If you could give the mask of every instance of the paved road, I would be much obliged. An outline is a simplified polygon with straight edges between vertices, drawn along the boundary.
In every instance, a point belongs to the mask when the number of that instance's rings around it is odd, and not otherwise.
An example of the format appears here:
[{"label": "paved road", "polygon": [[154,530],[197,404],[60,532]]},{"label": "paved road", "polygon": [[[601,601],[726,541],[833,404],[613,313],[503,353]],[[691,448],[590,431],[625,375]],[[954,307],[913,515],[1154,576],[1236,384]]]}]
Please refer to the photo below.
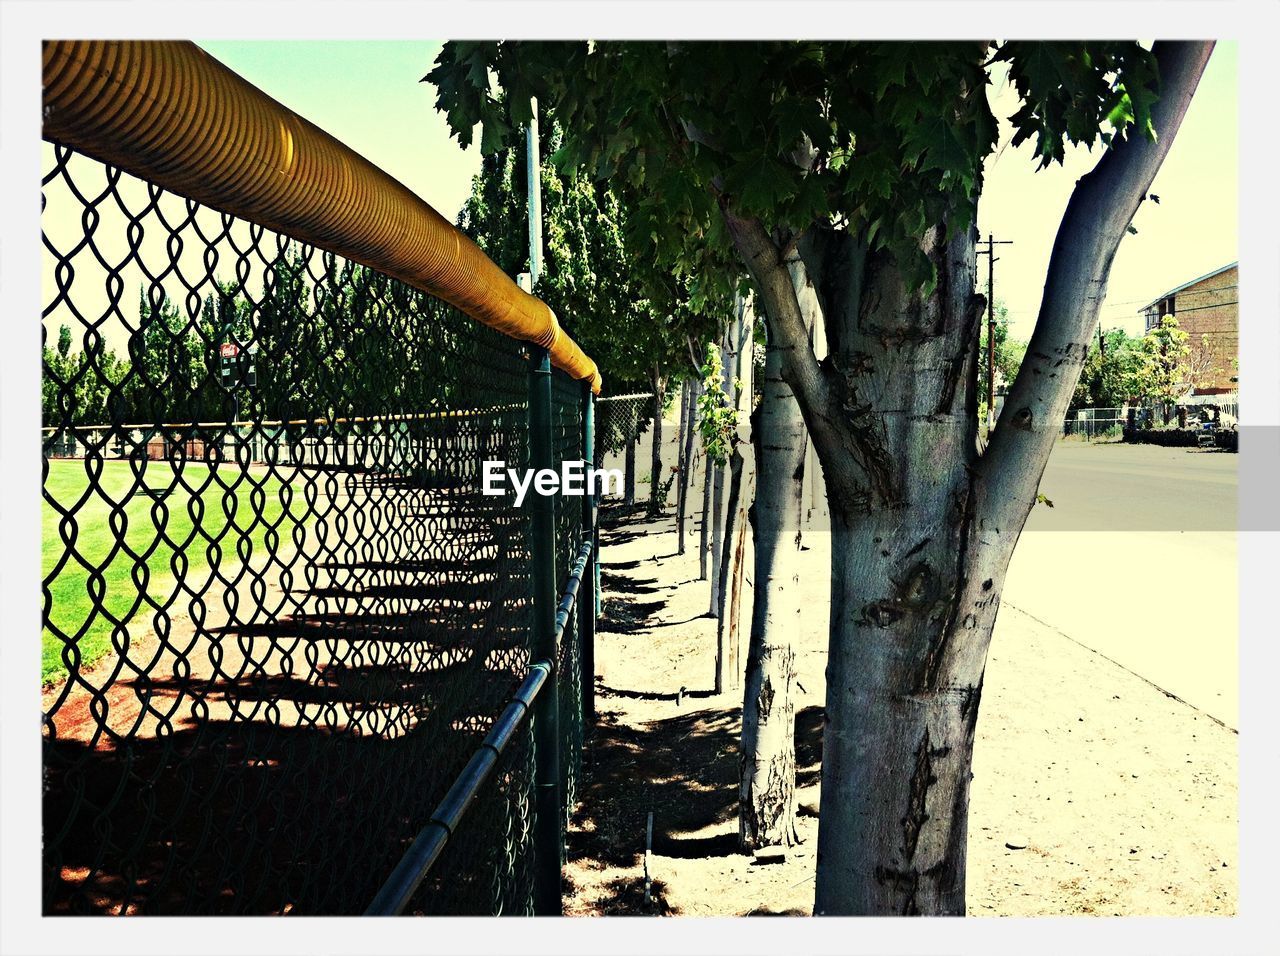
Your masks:
[{"label": "paved road", "polygon": [[[1063,442],[1056,444],[1039,489],[1055,506],[1036,505],[1016,549],[1003,600],[1234,728],[1238,727],[1238,600],[1236,538],[1238,454],[1115,443]],[[644,478],[650,469],[647,440],[637,454],[637,472]],[[664,460],[675,461],[674,423],[669,423]],[[816,515],[810,532],[819,535],[823,520]],[[637,488],[639,498],[648,497],[646,482]],[[621,456],[605,462],[610,467],[621,467]]]},{"label": "paved road", "polygon": [[1041,483],[1041,493],[1054,502],[1054,509],[1036,505],[1016,551],[1007,580],[1004,600],[1233,727],[1238,727],[1238,598],[1236,548],[1236,455],[1142,446],[1058,443]]},{"label": "paved road", "polygon": [[1237,455],[1223,452],[1115,443],[1093,444],[1063,441],[1056,444],[1039,489],[1054,505],[1053,509],[1037,505],[1028,521],[1027,530],[1112,531],[1235,531],[1237,514]]}]

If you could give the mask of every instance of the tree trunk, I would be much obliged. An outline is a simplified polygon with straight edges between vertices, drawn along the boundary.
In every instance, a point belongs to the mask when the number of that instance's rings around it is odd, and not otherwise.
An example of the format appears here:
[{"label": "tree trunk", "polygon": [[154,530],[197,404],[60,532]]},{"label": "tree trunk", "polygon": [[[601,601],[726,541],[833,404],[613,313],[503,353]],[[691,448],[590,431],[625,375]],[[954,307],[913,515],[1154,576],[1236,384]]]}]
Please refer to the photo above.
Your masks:
[{"label": "tree trunk", "polygon": [[750,499],[746,486],[751,475],[742,451],[750,443],[750,365],[743,360],[749,353],[755,317],[749,301],[742,297],[735,297],[735,319],[730,326],[724,357],[725,387],[735,410],[736,435],[729,463],[728,492],[725,514],[725,526],[719,563],[717,605],[714,609],[717,619],[717,650],[714,692],[737,687],[740,672],[735,643],[739,630],[735,611],[741,607],[738,592],[743,580],[743,557],[745,553],[747,506]]},{"label": "tree trunk", "polygon": [[680,444],[680,463],[677,514],[678,536],[678,554],[683,555],[686,551],[687,512],[688,494],[691,475],[693,468],[693,421],[696,410],[696,378],[685,378],[682,388],[681,425],[678,437]]},{"label": "tree trunk", "polygon": [[725,517],[725,492],[727,464],[715,463],[715,472],[712,481],[713,510],[711,515],[712,527],[709,547],[710,555],[710,574],[711,590],[708,616],[719,618],[720,610],[720,570],[722,562],[723,537]]},{"label": "tree trunk", "polygon": [[[815,356],[820,361],[827,357],[827,339],[822,310],[818,302],[816,290],[809,283],[806,287],[807,278],[802,269],[793,269],[792,279],[804,312],[808,334]],[[807,501],[804,512],[805,531],[812,530],[815,513],[822,517],[825,513],[825,486],[815,444],[808,440],[804,468]],[[801,550],[810,550],[801,539]],[[826,533],[825,525],[819,523],[822,533]]]},{"label": "tree trunk", "polygon": [[[938,290],[926,300],[906,284],[892,258],[835,241],[805,261],[829,305],[825,319],[844,331],[842,347],[829,355],[848,390],[840,400],[849,426],[863,428],[867,466],[851,470],[815,437],[828,479],[846,490],[832,506],[831,610],[816,913],[962,914],[969,766],[982,674],[942,670],[942,654],[957,632],[990,634],[999,592],[969,599],[967,583],[974,546],[977,380],[977,329],[982,300],[973,296],[974,232],[943,242],[940,229],[924,244],[939,271]],[[835,305],[834,285],[853,273],[863,280],[848,312]]]},{"label": "tree trunk", "polygon": [[742,460],[741,499],[743,511],[733,536],[734,546],[727,559],[730,564],[730,570],[728,583],[729,591],[726,650],[728,658],[728,672],[731,687],[738,687],[742,670],[741,647],[743,593],[745,586],[746,557],[749,526],[747,502],[752,500],[755,484],[754,457]]},{"label": "tree trunk", "polygon": [[665,496],[659,500],[664,479],[662,468],[663,416],[663,407],[665,399],[665,382],[662,376],[660,366],[655,364],[651,376],[654,398],[651,455],[651,484],[649,510],[652,517],[658,515],[666,505]]},{"label": "tree trunk", "polygon": [[1096,168],[1078,181],[1055,241],[1037,326],[985,453],[977,455],[978,331],[984,300],[973,293],[976,233],[935,224],[918,241],[938,280],[930,289],[908,281],[887,249],[868,249],[863,234],[813,227],[797,242],[805,271],[818,292],[826,324],[829,356],[820,363],[807,345],[803,314],[776,240],[760,222],[738,217],[723,203],[724,218],[784,352],[782,374],[796,394],[824,471],[832,529],[831,610],[815,914],[964,914],[967,824],[972,748],[987,652],[1006,572],[1095,330],[1113,256],[1177,131],[1213,43],[1161,43],[1155,47],[1163,92],[1151,115],[1159,138],[1153,142],[1134,132],[1105,151]]},{"label": "tree trunk", "polygon": [[685,546],[685,534],[683,525],[684,511],[684,482],[689,463],[685,454],[684,439],[687,417],[688,380],[681,382],[676,439],[677,458],[676,469],[676,512],[677,554],[683,554]]},{"label": "tree trunk", "polygon": [[713,475],[716,470],[716,466],[713,460],[703,452],[704,474],[702,502],[702,520],[699,536],[699,565],[700,569],[699,580],[708,580],[708,555],[710,528],[713,511],[712,492]]},{"label": "tree trunk", "polygon": [[[754,597],[746,667],[740,755],[739,819],[741,844],[746,851],[773,845],[790,846],[798,842],[796,823],[795,764],[795,708],[793,687],[796,677],[793,639],[800,633],[801,601],[798,563],[804,493],[804,469],[808,443],[803,418],[790,386],[781,378],[782,354],[771,337],[766,352],[761,402],[754,416],[752,433],[758,488],[750,511],[755,552]],[[804,302],[812,308],[816,306],[811,290]]]},{"label": "tree trunk", "polygon": [[[722,613],[721,568],[723,563],[724,537],[726,518],[726,480],[730,462],[726,461],[716,463],[713,479],[713,512],[710,549],[711,575],[711,591],[708,615],[719,619]],[[730,356],[733,351],[737,325],[737,315],[726,323],[721,342],[721,389],[731,403],[734,397]]]},{"label": "tree trunk", "polygon": [[625,448],[624,463],[625,474],[624,479],[624,504],[628,506],[635,504],[636,476],[635,472],[636,466],[636,451],[639,441],[638,435],[628,440]]}]

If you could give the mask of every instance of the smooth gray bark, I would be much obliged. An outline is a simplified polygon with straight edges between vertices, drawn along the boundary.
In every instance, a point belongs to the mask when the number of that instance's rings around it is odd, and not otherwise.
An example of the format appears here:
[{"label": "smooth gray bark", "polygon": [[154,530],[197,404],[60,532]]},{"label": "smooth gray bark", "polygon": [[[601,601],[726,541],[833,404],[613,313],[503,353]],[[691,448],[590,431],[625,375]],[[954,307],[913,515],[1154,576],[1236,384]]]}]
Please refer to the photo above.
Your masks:
[{"label": "smooth gray bark", "polygon": [[713,510],[712,503],[712,483],[716,465],[704,451],[702,455],[704,467],[702,502],[702,518],[699,535],[699,580],[708,580],[708,560],[710,527]]},{"label": "smooth gray bark", "polygon": [[[708,615],[719,619],[722,608],[721,585],[721,569],[723,556],[727,501],[727,490],[726,485],[730,462],[726,461],[715,463],[715,471],[712,478],[713,510],[710,547],[710,573],[711,589]],[[737,325],[736,314],[726,323],[721,341],[721,389],[731,404],[734,396],[729,356],[733,349]]]},{"label": "smooth gray bark", "polygon": [[677,510],[678,555],[686,553],[687,507],[690,473],[693,463],[693,430],[692,426],[694,391],[694,378],[685,378],[682,383],[680,424],[677,435],[679,450]]},{"label": "smooth gray bark", "polygon": [[709,546],[710,574],[711,589],[708,616],[719,617],[720,609],[720,573],[722,557],[726,499],[726,473],[728,469],[727,463],[715,462],[712,483],[712,494],[713,504],[711,518],[712,525]]},{"label": "smooth gray bark", "polygon": [[[793,641],[801,632],[802,603],[798,560],[801,540],[807,434],[799,405],[781,374],[783,355],[772,338],[766,349],[760,406],[755,413],[752,434],[758,489],[751,509],[754,549],[753,607],[746,666],[740,754],[739,814],[741,845],[748,850],[774,845],[789,846],[797,843],[795,781],[795,656]],[[798,292],[810,315],[817,309],[811,286]]]},{"label": "smooth gray bark", "polygon": [[654,396],[651,455],[651,483],[649,509],[651,515],[657,515],[666,505],[665,497],[661,502],[659,498],[664,480],[662,465],[663,420],[663,407],[665,403],[665,382],[660,366],[655,364],[651,377]]},{"label": "smooth gray bark", "polygon": [[715,681],[716,692],[738,687],[740,672],[739,643],[739,619],[746,547],[747,511],[753,480],[752,470],[743,452],[750,444],[751,368],[749,360],[755,316],[747,299],[738,295],[735,300],[735,316],[728,335],[724,357],[725,387],[735,410],[736,432],[733,451],[730,456],[724,533],[720,560],[717,617],[717,647]]},{"label": "smooth gray bark", "polygon": [[624,456],[624,503],[629,506],[635,504],[636,476],[636,449],[639,442],[639,435],[627,441]]},{"label": "smooth gray bark", "polygon": [[1055,241],[1038,322],[988,447],[978,455],[977,342],[983,298],[974,294],[975,232],[947,238],[945,222],[928,228],[919,245],[935,267],[938,283],[928,295],[906,284],[896,262],[886,251],[869,251],[857,235],[814,226],[798,242],[805,272],[818,291],[826,324],[828,357],[819,363],[806,339],[804,316],[775,237],[757,221],[739,218],[725,205],[725,222],[754,279],[772,333],[783,350],[782,375],[795,393],[824,470],[832,530],[831,613],[815,914],[963,914],[971,757],[985,663],[1005,575],[1097,323],[1111,262],[1177,131],[1213,43],[1164,41],[1155,45],[1163,92],[1152,113],[1158,141],[1133,135],[1115,143],[1075,188]]}]

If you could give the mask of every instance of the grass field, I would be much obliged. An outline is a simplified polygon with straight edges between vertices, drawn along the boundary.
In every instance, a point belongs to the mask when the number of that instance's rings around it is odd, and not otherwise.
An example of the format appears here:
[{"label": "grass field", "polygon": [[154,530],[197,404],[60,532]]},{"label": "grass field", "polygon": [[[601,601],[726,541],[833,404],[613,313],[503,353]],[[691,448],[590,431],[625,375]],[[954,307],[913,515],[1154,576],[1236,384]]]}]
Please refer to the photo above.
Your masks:
[{"label": "grass field", "polygon": [[[213,475],[207,464],[184,463],[180,483],[159,503],[138,486],[129,461],[103,461],[101,477],[91,491],[84,460],[50,460],[44,492],[66,510],[84,498],[69,522],[46,497],[42,506],[42,576],[52,599],[46,620],[74,642],[80,654],[79,667],[89,666],[111,650],[113,629],[138,617],[143,627],[148,626],[153,609],[143,600],[146,593],[164,603],[176,584],[175,565],[185,580],[198,588],[210,567],[211,551],[220,568],[237,565],[241,537],[248,541],[251,555],[262,555],[270,526],[279,524],[280,541],[289,542],[291,521],[279,522],[286,512],[279,478],[224,466]],[[42,680],[46,685],[61,680],[67,673],[65,641],[46,625],[42,638]],[[147,462],[143,480],[148,487],[163,488],[175,484],[173,466],[167,462]],[[296,490],[289,505],[292,520],[299,520],[305,506]],[[68,548],[59,529],[64,524],[73,546]],[[113,512],[113,502],[123,503],[119,512]],[[175,610],[185,610],[180,599]]]}]

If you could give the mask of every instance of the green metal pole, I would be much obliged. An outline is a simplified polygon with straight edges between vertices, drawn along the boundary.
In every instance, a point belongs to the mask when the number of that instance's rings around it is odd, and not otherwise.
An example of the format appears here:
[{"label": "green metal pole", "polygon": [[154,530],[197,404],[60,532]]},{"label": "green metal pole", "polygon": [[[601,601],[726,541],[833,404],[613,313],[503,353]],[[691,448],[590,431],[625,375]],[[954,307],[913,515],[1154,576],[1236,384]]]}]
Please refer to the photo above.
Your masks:
[{"label": "green metal pole", "polygon": [[[598,558],[595,553],[598,545],[596,534],[596,501],[594,493],[583,495],[583,538],[593,541],[592,566],[584,577],[589,592],[578,603],[581,644],[582,691],[583,699],[582,713],[584,727],[590,726],[595,720],[595,652]],[[589,382],[583,381],[583,457],[588,468],[594,467],[595,424],[594,419],[594,395]]]},{"label": "green metal pole", "polygon": [[[592,557],[593,599],[594,610],[597,622],[602,612],[602,604],[600,578],[599,543],[599,498],[597,497],[595,503],[595,512],[593,516],[593,523],[594,545]],[[594,419],[595,400],[593,395],[592,405],[593,409],[593,425]],[[599,464],[603,464],[603,454]],[[593,459],[593,466],[597,463]],[[593,456],[595,451],[593,446]]]},{"label": "green metal pole", "polygon": [[[558,650],[556,646],[555,623],[557,609],[554,510],[554,497],[537,493],[536,485],[530,489],[533,627],[531,659],[551,661],[553,669],[550,681],[536,699],[533,714],[535,756],[534,915],[562,915],[561,875],[563,862],[560,752]],[[552,434],[551,365],[546,348],[530,346],[529,413],[530,469],[554,469]]]}]

